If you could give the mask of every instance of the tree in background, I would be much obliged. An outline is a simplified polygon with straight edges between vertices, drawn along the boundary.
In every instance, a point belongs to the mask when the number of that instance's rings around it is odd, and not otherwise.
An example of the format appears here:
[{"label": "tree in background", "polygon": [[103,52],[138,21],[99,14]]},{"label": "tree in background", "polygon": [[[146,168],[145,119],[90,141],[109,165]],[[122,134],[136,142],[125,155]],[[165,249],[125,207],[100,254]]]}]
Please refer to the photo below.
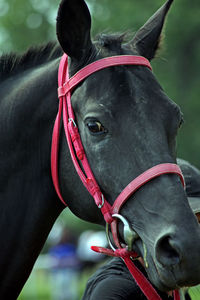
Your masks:
[{"label": "tree in background", "polygon": [[[200,92],[199,76],[200,56],[200,4],[199,0],[187,1],[189,0],[175,0],[172,8],[169,14],[165,40],[164,49],[153,63],[154,70],[160,82],[171,98],[180,105],[184,114],[185,124],[179,134],[178,143],[178,155],[188,160],[200,168],[199,150],[200,152],[200,137],[199,130],[200,102],[199,98]],[[31,45],[36,45],[55,39],[55,25],[57,8],[59,4],[60,0],[1,0],[0,5],[0,53],[7,51],[23,51]],[[164,0],[87,0],[90,9],[93,17],[93,36],[102,31],[110,32],[115,31],[124,31],[135,32],[149,17],[160,6],[164,3]]]}]

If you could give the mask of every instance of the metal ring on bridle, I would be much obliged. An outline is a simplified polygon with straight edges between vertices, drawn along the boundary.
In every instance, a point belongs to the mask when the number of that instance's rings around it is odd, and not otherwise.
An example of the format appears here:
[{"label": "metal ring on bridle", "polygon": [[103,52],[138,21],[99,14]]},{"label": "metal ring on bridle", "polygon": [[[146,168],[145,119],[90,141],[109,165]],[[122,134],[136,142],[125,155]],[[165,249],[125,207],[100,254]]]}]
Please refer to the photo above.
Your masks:
[{"label": "metal ring on bridle", "polygon": [[126,218],[119,214],[113,214],[112,218],[113,217],[118,219],[123,222],[124,227],[123,232],[124,240],[128,248],[128,251],[132,251],[132,246],[135,239],[138,238],[138,234],[133,230],[131,228],[127,220],[126,219]]},{"label": "metal ring on bridle", "polygon": [[98,208],[101,209],[104,205],[105,202],[103,194],[100,196],[102,197],[102,201],[101,204],[98,205]]},{"label": "metal ring on bridle", "polygon": [[[112,217],[116,218],[121,220],[124,226],[124,239],[127,246],[127,250],[130,251],[132,251],[132,247],[134,240],[138,238],[138,234],[133,230],[130,227],[128,222],[122,215],[118,214],[113,214]],[[106,223],[106,234],[109,245],[114,252],[116,249],[113,245],[110,238],[109,229],[109,225],[110,224]]]},{"label": "metal ring on bridle", "polygon": [[106,236],[110,247],[114,252],[117,248],[114,247],[111,241],[109,231],[109,225],[110,224],[106,223]]}]

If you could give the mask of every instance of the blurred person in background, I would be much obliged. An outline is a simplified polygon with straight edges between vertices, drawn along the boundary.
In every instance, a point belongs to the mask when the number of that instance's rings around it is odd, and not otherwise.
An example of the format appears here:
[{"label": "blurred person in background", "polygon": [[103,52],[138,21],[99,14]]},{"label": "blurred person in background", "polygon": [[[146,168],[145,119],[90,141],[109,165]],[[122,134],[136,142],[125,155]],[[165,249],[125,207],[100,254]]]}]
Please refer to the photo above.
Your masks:
[{"label": "blurred person in background", "polygon": [[49,254],[52,260],[52,266],[51,270],[52,280],[52,300],[78,300],[78,277],[80,269],[80,263],[79,259],[77,255],[76,244],[76,236],[73,232],[63,228],[60,239],[56,245],[51,247],[49,251]]}]

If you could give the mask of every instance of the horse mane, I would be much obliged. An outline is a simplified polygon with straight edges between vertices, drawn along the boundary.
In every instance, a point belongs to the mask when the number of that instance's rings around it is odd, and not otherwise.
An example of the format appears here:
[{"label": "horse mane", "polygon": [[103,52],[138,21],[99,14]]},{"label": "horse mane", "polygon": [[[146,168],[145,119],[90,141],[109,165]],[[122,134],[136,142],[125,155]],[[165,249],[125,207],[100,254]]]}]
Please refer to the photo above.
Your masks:
[{"label": "horse mane", "polygon": [[[0,81],[2,81],[9,77],[9,76],[18,74],[20,72],[42,64],[50,61],[62,55],[63,52],[58,43],[54,42],[50,42],[46,44],[41,46],[32,47],[27,50],[27,52],[20,54],[16,53],[4,54],[0,57]],[[120,50],[122,45],[127,39],[128,33],[121,33],[109,34],[101,33],[96,37],[96,41],[99,47],[110,50]]]},{"label": "horse mane", "polygon": [[33,47],[29,48],[25,53],[21,54],[13,53],[7,54],[3,54],[0,58],[0,80],[5,80],[8,76],[15,75],[21,71],[29,69],[34,66],[38,66],[44,63],[44,62],[48,62],[56,58],[60,56],[58,55],[62,55],[62,51],[58,44],[55,42],[50,42],[45,45]]}]

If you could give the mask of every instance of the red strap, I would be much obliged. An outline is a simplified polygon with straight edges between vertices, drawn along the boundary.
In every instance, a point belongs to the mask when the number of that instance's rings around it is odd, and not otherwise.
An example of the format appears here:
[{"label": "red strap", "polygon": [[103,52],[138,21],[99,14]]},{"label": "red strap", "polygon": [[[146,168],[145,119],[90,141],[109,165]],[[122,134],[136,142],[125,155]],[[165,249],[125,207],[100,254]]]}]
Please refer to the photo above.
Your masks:
[{"label": "red strap", "polygon": [[[61,60],[59,68],[58,79],[59,88],[58,89],[59,101],[60,99],[58,114],[55,123],[53,133],[52,142],[51,163],[52,177],[55,188],[58,195],[63,204],[66,204],[62,197],[59,186],[58,169],[58,154],[60,126],[62,114],[63,111],[63,120],[65,133],[72,159],[77,172],[84,185],[93,197],[97,205],[101,210],[107,223],[111,223],[111,227],[114,233],[115,243],[118,243],[119,248],[115,251],[109,250],[103,250],[97,247],[99,252],[103,251],[110,255],[118,256],[122,258],[138,284],[148,299],[155,300],[160,300],[159,296],[149,282],[139,270],[135,266],[130,258],[131,255],[134,256],[134,252],[129,252],[125,249],[122,249],[118,240],[117,233],[116,222],[114,222],[110,211],[117,213],[128,198],[140,187],[150,180],[158,176],[169,173],[173,173],[178,174],[183,182],[184,182],[182,174],[178,166],[173,164],[164,164],[156,166],[139,176],[128,185],[117,198],[115,203],[112,208],[109,203],[105,200],[97,183],[87,160],[82,144],[78,129],[75,123],[75,119],[73,109],[71,103],[71,90],[83,80],[95,72],[110,66],[127,65],[141,65],[151,69],[151,66],[149,62],[146,58],[139,56],[132,56],[130,55],[109,57],[94,62],[82,69],[69,79],[68,66],[68,59],[66,54],[64,54]],[[175,300],[179,300],[178,292],[174,292]],[[80,166],[78,160],[81,160],[82,168]]]},{"label": "red strap", "polygon": [[127,257],[128,258],[123,258],[124,261],[129,271],[140,288],[143,293],[147,298],[149,300],[162,300],[161,298],[153,287],[147,279],[142,273],[133,263],[131,259]]},{"label": "red strap", "polygon": [[90,64],[83,68],[67,81],[65,83],[59,84],[58,92],[58,96],[59,98],[65,95],[82,81],[89,76],[94,73],[105,68],[113,66],[126,65],[138,65],[145,66],[152,70],[152,68],[149,61],[145,58],[141,56],[123,55],[119,55],[121,56],[116,56],[108,57],[98,60]]},{"label": "red strap", "polygon": [[114,252],[112,249],[108,249],[103,247],[93,246],[91,246],[91,249],[96,252],[110,256],[115,257],[122,257],[120,258],[130,257],[130,256],[134,258],[138,257],[138,254],[135,252],[131,251],[127,251],[127,249],[126,248],[116,249]]},{"label": "red strap", "polygon": [[[126,265],[134,279],[140,288],[143,293],[147,298],[149,300],[162,300],[158,293],[157,292],[153,287],[151,284],[139,269],[133,264],[132,260],[128,257],[127,258],[123,258]],[[173,292],[174,296],[174,300],[180,300],[180,295],[178,290],[176,290]]]},{"label": "red strap", "polygon": [[[62,115],[63,103],[63,98],[61,98],[59,104],[58,113],[55,121],[54,126],[52,137],[51,156],[51,170],[52,178],[56,192],[57,192],[58,196],[63,204],[67,206],[61,194],[59,185],[58,168],[58,157],[59,147],[60,127],[61,119]],[[58,83],[60,83],[64,81],[67,67],[65,63],[66,59],[66,55],[63,55],[60,62],[58,74]]]},{"label": "red strap", "polygon": [[59,104],[59,109],[55,122],[53,132],[52,140],[51,157],[51,169],[52,177],[55,189],[62,203],[66,206],[67,206],[61,194],[59,185],[58,170],[58,154],[59,142],[60,130],[60,126],[62,110],[63,103],[61,100]]},{"label": "red strap", "polygon": [[112,207],[112,214],[119,213],[119,211],[124,203],[128,200],[133,193],[134,193],[142,186],[153,179],[162,175],[169,174],[177,174],[180,178],[182,184],[185,188],[185,184],[183,175],[180,168],[177,164],[167,163],[163,163],[165,164],[160,164],[153,167],[149,169],[140,175],[127,185],[123,191],[120,194],[115,201]]},{"label": "red strap", "polygon": [[[129,271],[133,277],[135,281],[140,288],[143,293],[147,298],[149,300],[162,300],[158,293],[157,292],[153,287],[146,277],[143,274],[134,264],[131,258],[130,257],[134,258],[138,256],[137,253],[128,251],[125,248],[117,249],[114,251],[111,249],[107,249],[102,247],[92,246],[91,249],[96,252],[110,256],[119,257],[121,257],[126,265]],[[174,293],[174,300],[180,300],[179,290],[175,290],[173,293]]]}]

